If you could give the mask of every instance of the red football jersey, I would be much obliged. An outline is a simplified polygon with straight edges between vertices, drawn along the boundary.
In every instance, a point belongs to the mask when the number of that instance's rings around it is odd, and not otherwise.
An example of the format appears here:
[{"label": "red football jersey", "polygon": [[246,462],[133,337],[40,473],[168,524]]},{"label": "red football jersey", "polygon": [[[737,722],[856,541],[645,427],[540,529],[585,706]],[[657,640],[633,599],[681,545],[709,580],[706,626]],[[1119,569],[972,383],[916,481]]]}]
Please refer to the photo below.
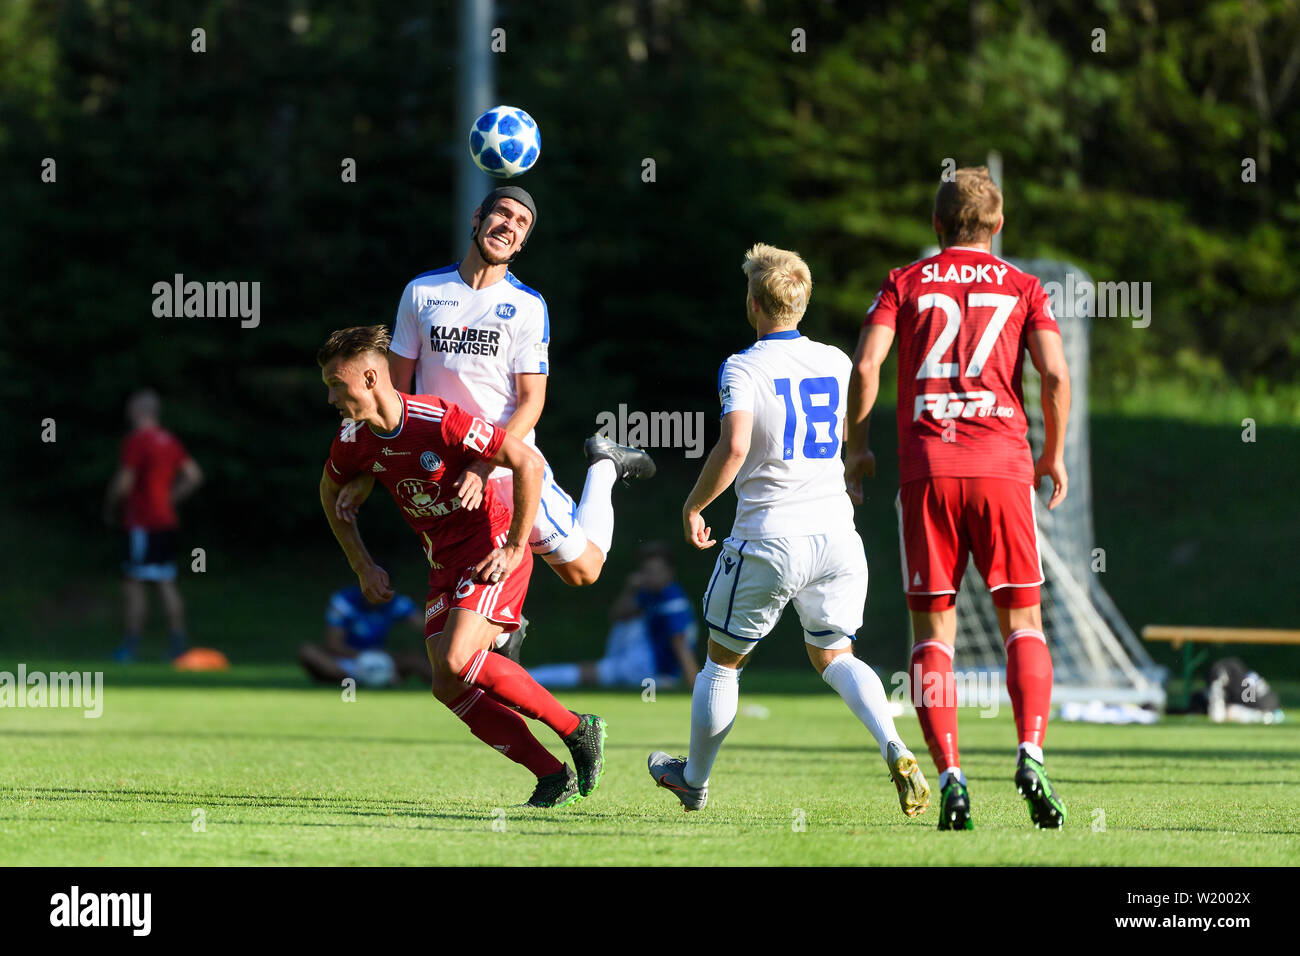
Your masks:
[{"label": "red football jersey", "polygon": [[333,481],[343,485],[360,474],[372,475],[391,492],[409,526],[422,536],[429,562],[447,563],[435,556],[475,554],[483,558],[495,548],[494,538],[510,529],[510,512],[494,495],[490,483],[484,490],[484,504],[471,511],[463,509],[451,486],[467,467],[477,460],[494,458],[506,438],[506,431],[471,415],[456,405],[432,395],[398,395],[402,402],[402,419],[395,432],[380,435],[366,425],[348,420],[335,437],[325,471]]},{"label": "red football jersey", "polygon": [[1022,372],[1028,332],[1042,328],[1060,332],[1039,279],[982,250],[953,246],[934,256],[892,271],[868,311],[863,325],[880,324],[895,328],[899,349],[897,418],[901,483],[929,477],[998,477],[1031,482],[1033,474],[1022,388]]},{"label": "red football jersey", "polygon": [[126,498],[124,512],[125,525],[129,528],[141,528],[149,531],[174,529],[179,524],[172,500],[172,487],[181,466],[189,457],[181,442],[165,429],[155,426],[146,426],[135,430],[127,436],[122,445],[120,465],[134,472],[134,483]]}]

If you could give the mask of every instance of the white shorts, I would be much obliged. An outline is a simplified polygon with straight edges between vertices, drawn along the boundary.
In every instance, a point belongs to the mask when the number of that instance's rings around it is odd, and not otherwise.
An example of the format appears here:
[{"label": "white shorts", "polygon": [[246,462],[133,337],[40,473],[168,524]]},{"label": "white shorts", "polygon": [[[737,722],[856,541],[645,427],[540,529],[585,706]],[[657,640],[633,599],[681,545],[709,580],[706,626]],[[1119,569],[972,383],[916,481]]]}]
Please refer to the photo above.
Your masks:
[{"label": "white shorts", "polygon": [[863,545],[855,529],[832,534],[748,540],[730,537],[725,540],[704,598],[704,616],[713,640],[737,654],[747,654],[775,625],[787,603],[793,601],[808,644],[825,649],[848,647],[862,623],[869,574]]},{"label": "white shorts", "polygon": [[655,657],[644,618],[638,617],[615,622],[611,627],[607,640],[605,656],[595,663],[600,686],[639,685],[645,678],[655,678]]},{"label": "white shorts", "polygon": [[[538,510],[529,541],[530,550],[550,564],[564,564],[577,559],[584,553],[588,540],[576,518],[577,504],[556,482],[550,467],[543,458],[545,466]],[[513,475],[509,473],[501,477],[490,479],[495,492],[509,511],[513,511]]]}]

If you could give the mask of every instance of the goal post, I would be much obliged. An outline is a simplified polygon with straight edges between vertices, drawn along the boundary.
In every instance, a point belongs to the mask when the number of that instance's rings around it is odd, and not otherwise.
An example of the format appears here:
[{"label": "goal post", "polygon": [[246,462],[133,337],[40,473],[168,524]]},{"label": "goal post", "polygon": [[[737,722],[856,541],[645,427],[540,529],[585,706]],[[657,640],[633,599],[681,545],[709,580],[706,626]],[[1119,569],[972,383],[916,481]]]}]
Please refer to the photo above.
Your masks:
[{"label": "goal post", "polygon": [[[1046,478],[1037,496],[1035,512],[1045,582],[1042,588],[1043,627],[1054,665],[1054,702],[1098,700],[1109,704],[1128,703],[1165,709],[1164,669],[1157,666],[1104,589],[1104,553],[1095,552],[1089,434],[1088,363],[1092,313],[1071,303],[1057,314],[1072,385],[1072,403],[1063,452],[1070,485],[1066,499],[1052,512],[1046,508],[1052,483]],[[986,587],[972,563],[965,572],[957,602],[957,636],[954,670],[963,672],[968,687],[975,675],[987,678],[1004,670],[1005,654],[996,614]],[[1045,288],[1074,289],[1093,280],[1082,269],[1060,260],[1012,260],[1014,266],[1039,278]],[[1029,441],[1035,459],[1042,449],[1043,427],[1039,376],[1026,359],[1024,381],[1025,409],[1029,423]]]}]

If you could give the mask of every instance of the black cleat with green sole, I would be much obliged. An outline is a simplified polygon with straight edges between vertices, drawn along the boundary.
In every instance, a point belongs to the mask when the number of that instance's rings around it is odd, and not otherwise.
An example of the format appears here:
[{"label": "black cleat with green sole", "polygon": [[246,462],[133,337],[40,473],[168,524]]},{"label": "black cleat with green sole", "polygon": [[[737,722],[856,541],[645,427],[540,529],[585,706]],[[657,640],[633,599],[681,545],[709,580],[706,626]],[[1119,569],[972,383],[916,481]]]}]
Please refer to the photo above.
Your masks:
[{"label": "black cleat with green sole", "polygon": [[578,726],[564,741],[574,760],[580,793],[584,797],[593,792],[597,787],[604,770],[604,743],[607,735],[605,721],[601,717],[590,714],[581,714]]},{"label": "black cleat with green sole", "polygon": [[566,763],[561,771],[538,778],[533,794],[524,806],[536,808],[550,808],[567,806],[579,801],[582,796],[579,790],[577,774]]},{"label": "black cleat with green sole", "polygon": [[1018,792],[1028,803],[1031,820],[1036,827],[1043,829],[1059,829],[1064,825],[1067,815],[1065,805],[1049,780],[1041,763],[1022,752],[1019,757],[1015,778],[1015,785]]},{"label": "black cleat with green sole", "polygon": [[973,830],[970,801],[967,787],[958,780],[955,776],[951,776],[942,790],[938,830]]}]

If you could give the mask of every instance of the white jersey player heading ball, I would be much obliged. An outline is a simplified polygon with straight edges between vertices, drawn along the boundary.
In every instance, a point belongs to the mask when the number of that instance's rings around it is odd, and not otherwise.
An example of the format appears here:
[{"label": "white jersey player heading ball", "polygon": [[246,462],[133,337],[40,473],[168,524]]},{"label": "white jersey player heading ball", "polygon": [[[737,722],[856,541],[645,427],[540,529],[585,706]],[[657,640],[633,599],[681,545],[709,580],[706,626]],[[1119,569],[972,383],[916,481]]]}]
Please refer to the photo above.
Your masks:
[{"label": "white jersey player heading ball", "polygon": [[673,791],[688,811],[704,807],[712,765],[737,713],[739,672],[750,650],[773,629],[787,603],[794,602],[811,662],[874,736],[893,777],[904,813],[912,817],[928,807],[929,789],[916,761],[896,732],[883,686],[873,670],[852,654],[852,640],[862,621],[868,575],[863,545],[853,525],[853,508],[844,486],[841,453],[850,360],[842,350],[807,339],[797,329],[813,288],[809,268],[797,254],[758,243],[747,252],[743,268],[748,278],[747,319],[758,335],[756,344],[726,360],[719,371],[718,388],[722,411],[720,436],[683,508],[684,536],[701,551],[715,545],[701,512],[735,481],[738,504],[731,536],[725,539],[704,598],[704,615],[709,631],[708,658],[694,685],[689,760],[652,753],[648,767],[657,784]]},{"label": "white jersey player heading ball", "polygon": [[[471,218],[471,243],[461,261],[420,275],[406,285],[398,305],[388,359],[391,378],[400,391],[435,395],[497,425],[536,450],[534,429],[544,406],[549,370],[550,319],[543,296],[517,279],[508,268],[536,229],[537,207],[529,192],[517,186],[501,186],[489,192]],[[612,542],[614,517],[610,491],[618,478],[652,477],[656,468],[646,453],[594,435],[585,445],[589,467],[581,499],[577,503],[557,483],[547,463],[536,521],[529,540],[530,550],[543,558],[566,583],[575,586],[591,584],[599,577]],[[482,463],[469,467],[456,484],[457,502],[471,511],[481,504],[485,483],[490,482],[496,497],[508,506],[513,499],[511,472]],[[374,482],[367,477],[350,483],[339,498],[339,516],[349,521]]]}]

